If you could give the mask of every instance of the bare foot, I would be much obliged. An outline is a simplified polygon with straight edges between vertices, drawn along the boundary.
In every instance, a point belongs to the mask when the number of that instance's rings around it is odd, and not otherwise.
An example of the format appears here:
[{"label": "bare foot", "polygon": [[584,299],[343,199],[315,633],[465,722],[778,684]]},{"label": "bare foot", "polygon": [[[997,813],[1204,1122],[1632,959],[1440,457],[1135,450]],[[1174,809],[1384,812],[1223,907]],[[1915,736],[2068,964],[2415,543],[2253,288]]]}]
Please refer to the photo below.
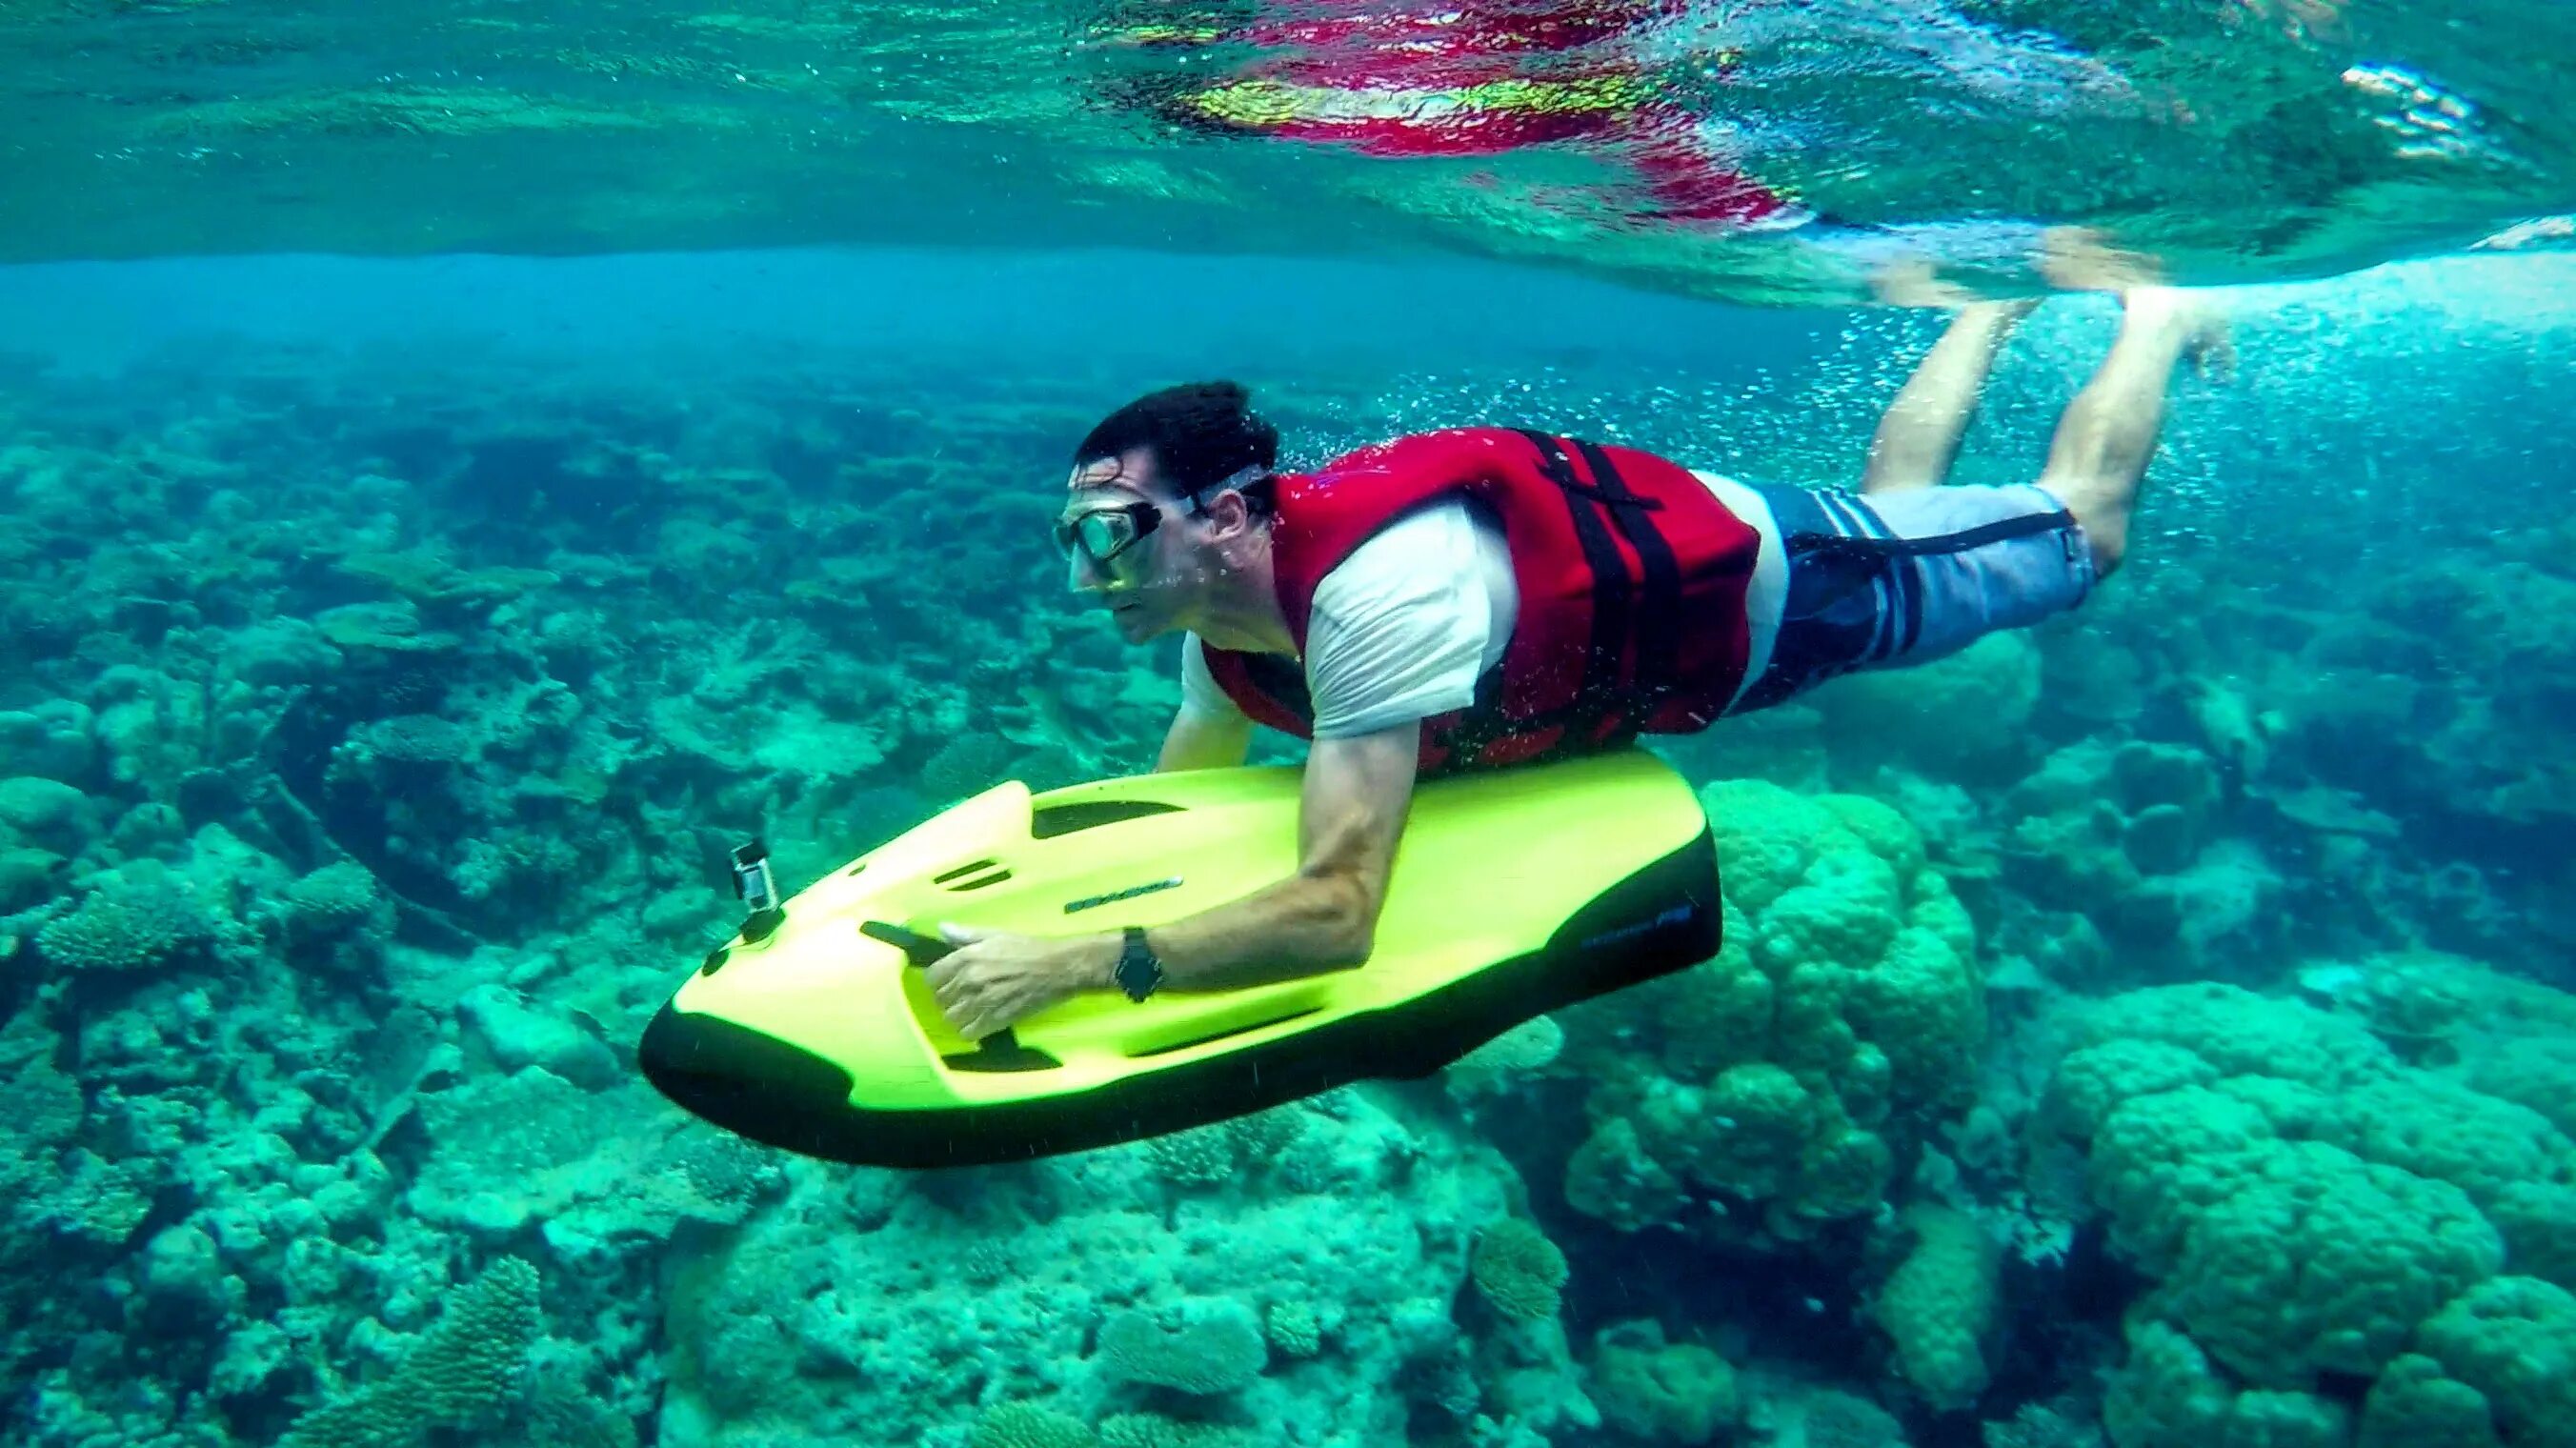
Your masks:
[{"label": "bare foot", "polygon": [[2152,257],[2112,245],[2101,231],[2080,227],[2053,227],[2044,234],[2038,268],[2043,278],[2061,290],[2124,291],[2161,282],[2161,269]]},{"label": "bare foot", "polygon": [[1975,294],[1956,284],[1942,280],[1933,264],[1921,258],[1910,258],[1883,266],[1869,279],[1873,293],[1882,304],[1913,308],[1962,309],[1977,301]]},{"label": "bare foot", "polygon": [[2184,356],[2202,379],[2215,384],[2227,384],[2235,378],[2237,360],[2230,327],[2226,317],[2213,311],[2205,315],[2201,327],[2185,345]]},{"label": "bare foot", "polygon": [[2236,360],[2228,318],[2202,294],[2165,286],[2137,286],[2120,292],[2121,307],[2131,323],[2165,327],[2180,336],[2179,357],[2191,364],[2197,376],[2214,383],[2225,383],[2233,378]]}]

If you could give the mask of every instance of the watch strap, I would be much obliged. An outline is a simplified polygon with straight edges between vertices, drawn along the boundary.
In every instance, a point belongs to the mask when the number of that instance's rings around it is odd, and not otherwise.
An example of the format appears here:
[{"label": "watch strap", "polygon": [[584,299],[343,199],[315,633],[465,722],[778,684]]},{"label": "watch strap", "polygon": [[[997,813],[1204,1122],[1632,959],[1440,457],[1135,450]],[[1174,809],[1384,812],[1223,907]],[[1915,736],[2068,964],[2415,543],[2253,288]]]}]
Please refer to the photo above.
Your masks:
[{"label": "watch strap", "polygon": [[1123,931],[1124,943],[1114,974],[1117,985],[1132,1001],[1142,1002],[1161,985],[1164,975],[1163,967],[1148,943],[1144,927],[1128,926]]}]

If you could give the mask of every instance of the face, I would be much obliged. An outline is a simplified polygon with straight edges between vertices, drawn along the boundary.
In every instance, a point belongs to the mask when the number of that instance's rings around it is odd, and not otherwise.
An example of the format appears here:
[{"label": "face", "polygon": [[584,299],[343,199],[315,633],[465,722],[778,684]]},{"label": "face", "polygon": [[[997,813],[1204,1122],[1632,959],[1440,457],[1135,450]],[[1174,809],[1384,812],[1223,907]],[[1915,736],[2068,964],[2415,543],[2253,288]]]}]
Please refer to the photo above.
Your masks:
[{"label": "face", "polygon": [[1108,611],[1123,637],[1136,644],[1186,626],[1198,581],[1207,571],[1206,521],[1155,484],[1150,452],[1133,450],[1117,459],[1100,459],[1072,473],[1058,531],[1070,530],[1075,542],[1067,552],[1068,586]]}]

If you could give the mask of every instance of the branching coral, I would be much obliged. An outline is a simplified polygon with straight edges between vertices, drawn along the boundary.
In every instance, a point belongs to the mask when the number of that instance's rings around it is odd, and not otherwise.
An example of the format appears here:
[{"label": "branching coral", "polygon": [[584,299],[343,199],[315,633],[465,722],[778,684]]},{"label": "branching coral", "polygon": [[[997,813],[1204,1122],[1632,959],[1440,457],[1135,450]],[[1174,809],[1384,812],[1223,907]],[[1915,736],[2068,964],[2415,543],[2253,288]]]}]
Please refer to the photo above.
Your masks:
[{"label": "branching coral", "polygon": [[413,1347],[393,1374],[298,1419],[281,1441],[281,1448],[406,1448],[434,1428],[468,1424],[500,1407],[514,1395],[540,1325],[537,1272],[527,1262],[511,1256],[494,1262],[474,1282],[453,1297],[439,1321]]},{"label": "branching coral", "polygon": [[997,1406],[977,1420],[967,1448],[1095,1448],[1099,1440],[1089,1427],[1080,1420],[1034,1404],[1013,1402]]},{"label": "branching coral", "polygon": [[1222,1394],[1240,1388],[1263,1372],[1269,1353],[1257,1314],[1233,1298],[1187,1298],[1158,1308],[1117,1311],[1101,1323],[1097,1356],[1105,1372],[1117,1380],[1157,1385],[1196,1395]]},{"label": "branching coral", "polygon": [[178,962],[213,938],[217,923],[187,882],[154,861],[138,861],[124,868],[115,879],[90,891],[75,909],[48,922],[37,934],[36,943],[47,959],[71,971],[111,973],[161,969]]}]

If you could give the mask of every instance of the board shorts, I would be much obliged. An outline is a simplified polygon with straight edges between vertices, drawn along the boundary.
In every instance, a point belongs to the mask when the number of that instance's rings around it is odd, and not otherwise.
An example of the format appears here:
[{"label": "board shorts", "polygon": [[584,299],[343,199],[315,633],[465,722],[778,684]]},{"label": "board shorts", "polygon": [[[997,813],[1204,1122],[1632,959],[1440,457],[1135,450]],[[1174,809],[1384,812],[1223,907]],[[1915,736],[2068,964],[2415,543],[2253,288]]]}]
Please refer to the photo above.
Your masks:
[{"label": "board shorts", "polygon": [[1990,633],[2032,625],[2078,607],[2097,581],[2090,546],[2079,525],[2055,496],[2034,484],[2003,486],[1934,486],[1864,496],[1850,491],[1765,487],[1758,490],[1772,510],[1788,565],[1781,614],[1767,666],[1729,712],[1742,713],[1776,704],[1843,674],[1917,665],[1957,653]]}]

